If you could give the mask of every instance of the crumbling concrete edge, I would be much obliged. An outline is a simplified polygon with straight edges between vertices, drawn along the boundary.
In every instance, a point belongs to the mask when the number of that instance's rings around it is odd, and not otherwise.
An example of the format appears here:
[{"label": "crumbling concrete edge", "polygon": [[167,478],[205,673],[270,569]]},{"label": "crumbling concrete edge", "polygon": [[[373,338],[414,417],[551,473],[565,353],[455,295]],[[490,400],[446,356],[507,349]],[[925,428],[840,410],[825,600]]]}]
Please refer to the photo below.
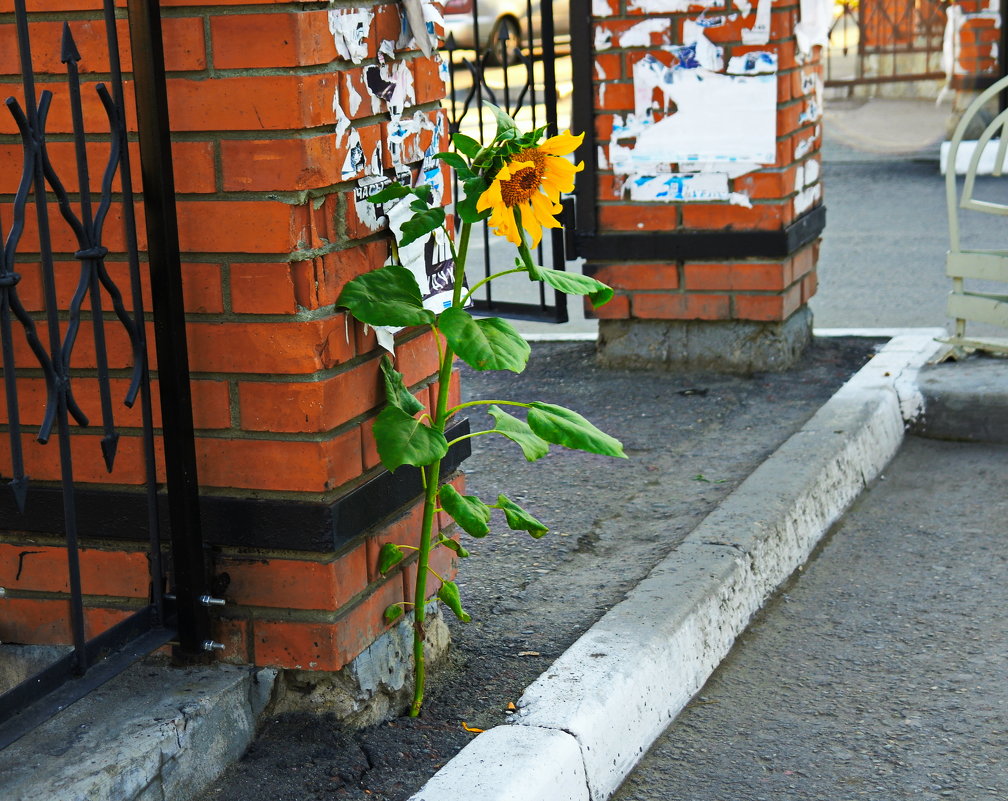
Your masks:
[{"label": "crumbling concrete edge", "polygon": [[[552,801],[569,799],[603,801],[611,796],[643,754],[699,690],[770,595],[805,562],[821,538],[871,480],[875,479],[901,446],[905,426],[904,409],[913,410],[915,372],[941,350],[933,329],[896,336],[822,407],[801,430],[788,439],[635,588],[564,653],[523,693],[514,725],[499,726],[477,737],[410,799],[425,801],[476,794],[485,801]],[[580,749],[581,772],[572,764],[571,745]]]}]

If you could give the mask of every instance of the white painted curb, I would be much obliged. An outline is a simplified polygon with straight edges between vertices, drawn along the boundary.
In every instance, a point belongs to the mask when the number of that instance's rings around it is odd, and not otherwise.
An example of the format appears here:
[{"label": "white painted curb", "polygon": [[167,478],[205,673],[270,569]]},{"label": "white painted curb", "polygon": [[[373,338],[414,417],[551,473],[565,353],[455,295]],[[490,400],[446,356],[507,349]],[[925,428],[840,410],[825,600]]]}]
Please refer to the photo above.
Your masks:
[{"label": "white painted curb", "polygon": [[[439,771],[411,801],[439,801],[476,795],[483,801],[556,801],[560,799],[607,800],[644,753],[704,683],[767,598],[809,555],[821,537],[895,454],[903,439],[905,412],[915,409],[915,376],[920,367],[940,351],[933,329],[896,337],[824,405],[803,428],[786,441],[633,590],[588,631],[526,690],[519,702],[516,725],[501,726],[480,735]],[[570,746],[579,746],[580,771],[571,764]]]}]

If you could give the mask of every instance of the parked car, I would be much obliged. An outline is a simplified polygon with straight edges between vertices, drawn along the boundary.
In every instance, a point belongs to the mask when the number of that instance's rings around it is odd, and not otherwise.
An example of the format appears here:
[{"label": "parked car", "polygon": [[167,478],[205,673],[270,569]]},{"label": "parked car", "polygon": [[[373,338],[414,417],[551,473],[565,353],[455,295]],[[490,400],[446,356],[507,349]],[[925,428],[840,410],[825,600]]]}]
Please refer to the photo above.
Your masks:
[{"label": "parked car", "polygon": [[[528,49],[529,37],[529,6],[526,0],[446,0],[443,15],[445,23],[445,38],[451,35],[457,48],[500,54],[503,50],[502,42],[507,41],[508,60],[509,64],[518,50]],[[569,39],[569,0],[552,0],[555,37],[565,41]],[[542,18],[540,0],[534,0],[531,4],[531,25],[534,47],[540,46]],[[476,41],[477,26],[480,42]]]}]

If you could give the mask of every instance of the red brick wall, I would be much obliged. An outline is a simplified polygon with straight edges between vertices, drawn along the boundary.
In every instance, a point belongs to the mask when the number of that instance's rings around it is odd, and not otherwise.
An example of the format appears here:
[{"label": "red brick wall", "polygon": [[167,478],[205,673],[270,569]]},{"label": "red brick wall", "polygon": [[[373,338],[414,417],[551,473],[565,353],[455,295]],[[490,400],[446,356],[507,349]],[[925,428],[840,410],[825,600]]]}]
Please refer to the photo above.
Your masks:
[{"label": "red brick wall", "polygon": [[955,42],[953,69],[955,75],[974,76],[995,76],[999,75],[998,50],[1001,36],[998,6],[991,8],[989,3],[979,0],[958,0],[955,4],[962,12]]},{"label": "red brick wall", "polygon": [[[727,238],[743,232],[780,232],[822,202],[819,174],[821,68],[819,49],[800,59],[793,32],[800,15],[797,0],[779,0],[773,3],[767,44],[743,44],[743,32],[754,25],[756,12],[724,16],[699,6],[682,13],[641,13],[635,0],[608,0],[612,15],[593,17],[595,52],[595,134],[598,147],[597,200],[598,235],[653,232],[657,234],[723,232]],[[618,152],[614,168],[613,147],[620,143],[626,119],[641,112],[639,87],[635,93],[634,66],[646,56],[673,67],[686,37],[685,27],[699,21],[707,41],[720,48],[724,66],[734,57],[761,51],[776,55],[776,135],[768,161],[726,181],[727,196],[672,201],[631,199],[628,175],[621,171]],[[671,245],[669,258],[612,262],[589,261],[587,270],[616,287],[616,300],[593,313],[601,319],[625,319],[782,321],[804,305],[815,291],[817,246],[813,241],[797,252],[781,257],[677,258]],[[656,89],[650,110],[657,122],[681,111],[664,102]],[[663,167],[670,173],[683,172],[687,164],[671,162]],[[649,39],[641,39],[641,30],[649,31]]]},{"label": "red brick wall", "polygon": [[[416,169],[425,149],[445,150],[437,64],[411,46],[395,48],[402,26],[400,5],[381,1],[325,11],[316,3],[168,0],[162,6],[200,486],[204,492],[227,496],[329,503],[381,471],[370,426],[382,402],[376,338],[332,305],[345,280],[381,265],[389,252],[385,229],[360,215],[353,193],[359,179],[404,166]],[[228,646],[222,658],[271,665],[338,669],[385,629],[380,615],[387,604],[409,597],[409,565],[385,578],[375,575],[375,541],[391,536],[407,542],[415,535],[416,510],[412,503],[383,511],[387,520],[333,552],[292,554],[279,541],[271,551],[221,547],[216,570],[231,577],[217,637]],[[71,23],[85,80],[109,68],[96,0],[29,2],[38,85],[57,94],[47,129],[58,140],[71,129],[65,79],[58,57],[62,11],[78,11]],[[58,557],[45,543],[42,557],[29,556],[18,574],[0,579],[8,594],[0,624],[1,641],[50,642],[65,638],[47,608],[66,616]],[[89,606],[113,617],[143,603],[145,561],[130,547],[97,541],[83,556],[94,576],[121,571],[129,592],[84,580]],[[142,483],[141,453],[136,429],[125,429],[115,469],[109,476],[96,456],[99,429],[74,435],[75,476],[79,482],[122,486]],[[430,332],[410,330],[398,335],[397,365],[417,395],[428,405],[437,366]],[[401,114],[415,129],[401,142],[391,137],[389,106],[373,98],[363,77],[369,68],[412,85]],[[66,303],[77,282],[76,245],[52,209],[60,301]],[[97,409],[93,346],[85,330],[73,354],[77,397],[90,412]],[[0,92],[22,98],[12,23],[0,26]],[[24,437],[28,472],[36,482],[59,478],[58,449],[36,444],[29,432]],[[110,363],[121,395],[131,357],[125,335],[109,326]],[[109,270],[120,279],[127,273],[117,209],[106,224]],[[20,177],[20,150],[12,143],[0,145],[0,192],[9,196]],[[43,383],[29,374],[21,382],[21,417],[26,424],[39,423]],[[44,308],[38,267],[25,263],[19,296],[32,312]],[[367,34],[350,48],[330,28],[351,12],[362,16]],[[73,190],[72,144],[55,140],[50,148],[54,164]],[[107,129],[92,89],[85,92],[85,119],[90,131]],[[104,145],[90,144],[92,184],[97,188],[105,158]],[[1,537],[10,553],[31,550],[23,537],[9,531]],[[18,252],[29,253],[39,246],[31,219]],[[116,420],[124,427],[138,427],[140,413],[119,408]],[[126,22],[118,25],[126,70],[130,62]],[[33,363],[22,337],[15,338],[20,366]],[[0,115],[0,134],[16,132],[7,113]],[[8,448],[2,448],[0,474],[11,475]],[[11,220],[10,203],[0,203],[0,222]],[[392,43],[393,57],[378,56],[383,41]],[[347,159],[358,144],[364,162]],[[132,128],[132,84],[126,85]],[[134,176],[139,176],[139,157],[133,147]],[[12,0],[1,0],[0,11],[12,11]]]}]

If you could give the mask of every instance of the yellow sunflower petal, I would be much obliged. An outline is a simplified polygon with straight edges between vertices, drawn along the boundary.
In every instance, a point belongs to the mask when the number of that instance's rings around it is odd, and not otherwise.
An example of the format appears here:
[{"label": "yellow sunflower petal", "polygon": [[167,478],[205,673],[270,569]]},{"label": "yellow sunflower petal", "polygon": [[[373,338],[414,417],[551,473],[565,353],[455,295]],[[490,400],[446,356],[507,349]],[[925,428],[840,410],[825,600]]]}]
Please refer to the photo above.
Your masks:
[{"label": "yellow sunflower petal", "polygon": [[542,227],[538,219],[533,206],[527,202],[516,206],[521,212],[522,226],[528,234],[530,248],[536,248],[542,239]]},{"label": "yellow sunflower petal", "polygon": [[514,219],[512,211],[501,205],[496,206],[488,219],[487,224],[495,235],[503,237],[516,246],[520,245],[521,241],[516,223]]},{"label": "yellow sunflower petal", "polygon": [[503,204],[500,182],[494,179],[486,190],[481,195],[477,203],[477,211],[483,211]]},{"label": "yellow sunflower petal", "polygon": [[557,156],[563,156],[571,153],[579,147],[582,142],[584,137],[583,133],[576,136],[570,134],[569,129],[556,136],[552,137],[545,140],[537,146],[539,150],[547,154]]},{"label": "yellow sunflower petal", "polygon": [[563,206],[553,202],[543,194],[536,194],[531,199],[530,203],[536,219],[542,226],[550,228],[556,228],[561,227],[554,215],[561,213]]}]

